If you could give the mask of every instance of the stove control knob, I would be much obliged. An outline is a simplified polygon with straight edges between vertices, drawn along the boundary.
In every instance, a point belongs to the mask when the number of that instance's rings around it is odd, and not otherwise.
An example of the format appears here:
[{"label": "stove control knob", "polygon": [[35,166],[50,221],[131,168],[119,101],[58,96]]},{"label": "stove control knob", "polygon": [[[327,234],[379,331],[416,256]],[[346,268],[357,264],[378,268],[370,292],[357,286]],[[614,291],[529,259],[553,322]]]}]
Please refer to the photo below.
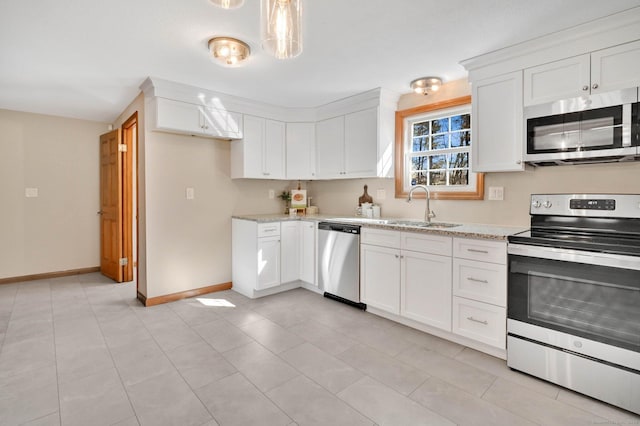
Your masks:
[{"label": "stove control knob", "polygon": [[543,203],[543,207],[547,208],[547,209],[551,207],[552,205],[552,203],[548,200]]},{"label": "stove control knob", "polygon": [[542,204],[541,203],[539,200],[534,200],[532,203],[532,207],[538,209],[536,208],[540,208]]}]

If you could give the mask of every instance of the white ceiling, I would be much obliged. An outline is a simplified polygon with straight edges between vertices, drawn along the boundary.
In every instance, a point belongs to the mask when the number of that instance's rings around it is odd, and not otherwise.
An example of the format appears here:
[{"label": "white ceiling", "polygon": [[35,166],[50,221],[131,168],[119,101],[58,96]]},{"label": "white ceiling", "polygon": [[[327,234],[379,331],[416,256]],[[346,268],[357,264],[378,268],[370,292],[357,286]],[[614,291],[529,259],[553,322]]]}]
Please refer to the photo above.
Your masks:
[{"label": "white ceiling", "polygon": [[[259,0],[246,0],[242,9],[220,10],[207,0],[0,0],[0,108],[111,122],[139,94],[139,85],[149,75],[278,105],[308,107],[319,105],[377,87],[382,87],[406,94],[410,80],[427,75],[441,76],[445,82],[465,77],[466,73],[458,61],[640,5],[640,0],[364,0],[304,0],[303,19],[304,51],[299,57],[288,60],[276,60],[261,50],[259,38]],[[241,68],[224,68],[209,60],[206,44],[211,37],[222,35],[240,38],[251,46],[252,54],[248,62]]]}]

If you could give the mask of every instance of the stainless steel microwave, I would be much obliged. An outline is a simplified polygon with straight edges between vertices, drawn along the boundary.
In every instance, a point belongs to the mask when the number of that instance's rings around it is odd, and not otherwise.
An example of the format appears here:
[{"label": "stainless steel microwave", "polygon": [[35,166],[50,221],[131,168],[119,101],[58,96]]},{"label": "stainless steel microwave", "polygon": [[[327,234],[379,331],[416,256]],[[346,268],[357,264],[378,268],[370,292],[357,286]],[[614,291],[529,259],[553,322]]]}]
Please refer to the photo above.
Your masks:
[{"label": "stainless steel microwave", "polygon": [[526,131],[524,157],[525,162],[535,165],[549,165],[606,162],[640,160],[640,125],[638,95],[638,88],[634,88],[558,101],[552,103],[530,106],[525,108]]}]

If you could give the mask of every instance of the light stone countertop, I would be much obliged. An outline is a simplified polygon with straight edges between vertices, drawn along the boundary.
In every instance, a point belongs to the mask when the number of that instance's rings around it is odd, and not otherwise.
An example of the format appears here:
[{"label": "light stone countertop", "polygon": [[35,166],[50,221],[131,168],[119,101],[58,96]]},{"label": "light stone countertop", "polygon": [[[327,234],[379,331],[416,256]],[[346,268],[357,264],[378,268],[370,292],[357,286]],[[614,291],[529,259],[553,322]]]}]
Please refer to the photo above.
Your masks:
[{"label": "light stone countertop", "polygon": [[[364,227],[400,231],[424,233],[447,236],[467,238],[474,238],[492,240],[506,240],[508,236],[528,230],[528,228],[511,226],[490,225],[469,223],[460,223],[459,226],[445,228],[437,227],[422,227],[416,226],[385,223],[387,221],[413,221],[420,222],[420,219],[402,218],[389,218],[371,219],[355,217],[349,217],[341,215],[321,215],[291,216],[283,214],[272,214],[268,215],[234,215],[233,218],[264,223],[296,220],[319,221],[329,221],[354,224]],[[439,222],[435,221],[432,223],[436,224]]]}]

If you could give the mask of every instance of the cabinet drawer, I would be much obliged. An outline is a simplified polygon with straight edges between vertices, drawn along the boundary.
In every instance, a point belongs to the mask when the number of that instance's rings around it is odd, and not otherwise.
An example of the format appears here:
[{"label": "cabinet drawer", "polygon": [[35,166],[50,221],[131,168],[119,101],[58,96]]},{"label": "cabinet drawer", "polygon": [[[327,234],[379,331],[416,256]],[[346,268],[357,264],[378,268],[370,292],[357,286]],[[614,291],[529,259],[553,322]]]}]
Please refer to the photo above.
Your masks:
[{"label": "cabinet drawer", "polygon": [[499,242],[457,238],[453,238],[453,253],[454,257],[506,265],[507,257],[507,251],[506,242]]},{"label": "cabinet drawer", "polygon": [[408,232],[401,232],[401,245],[402,249],[425,253],[447,256],[451,256],[452,252],[452,237],[447,237],[439,236]]},{"label": "cabinet drawer", "polygon": [[506,265],[502,265],[463,259],[454,259],[453,264],[453,295],[460,296],[504,307],[506,306],[506,302],[507,276]]},{"label": "cabinet drawer", "polygon": [[257,233],[257,237],[261,237],[280,236],[280,222],[272,222],[270,223],[262,223],[258,224]]},{"label": "cabinet drawer", "polygon": [[362,228],[361,233],[361,243],[391,248],[400,248],[401,244],[401,233],[398,231],[392,231],[369,228]]},{"label": "cabinet drawer", "polygon": [[452,328],[454,333],[458,334],[501,349],[505,349],[506,333],[506,310],[505,308],[454,296],[453,299],[453,321]]}]

